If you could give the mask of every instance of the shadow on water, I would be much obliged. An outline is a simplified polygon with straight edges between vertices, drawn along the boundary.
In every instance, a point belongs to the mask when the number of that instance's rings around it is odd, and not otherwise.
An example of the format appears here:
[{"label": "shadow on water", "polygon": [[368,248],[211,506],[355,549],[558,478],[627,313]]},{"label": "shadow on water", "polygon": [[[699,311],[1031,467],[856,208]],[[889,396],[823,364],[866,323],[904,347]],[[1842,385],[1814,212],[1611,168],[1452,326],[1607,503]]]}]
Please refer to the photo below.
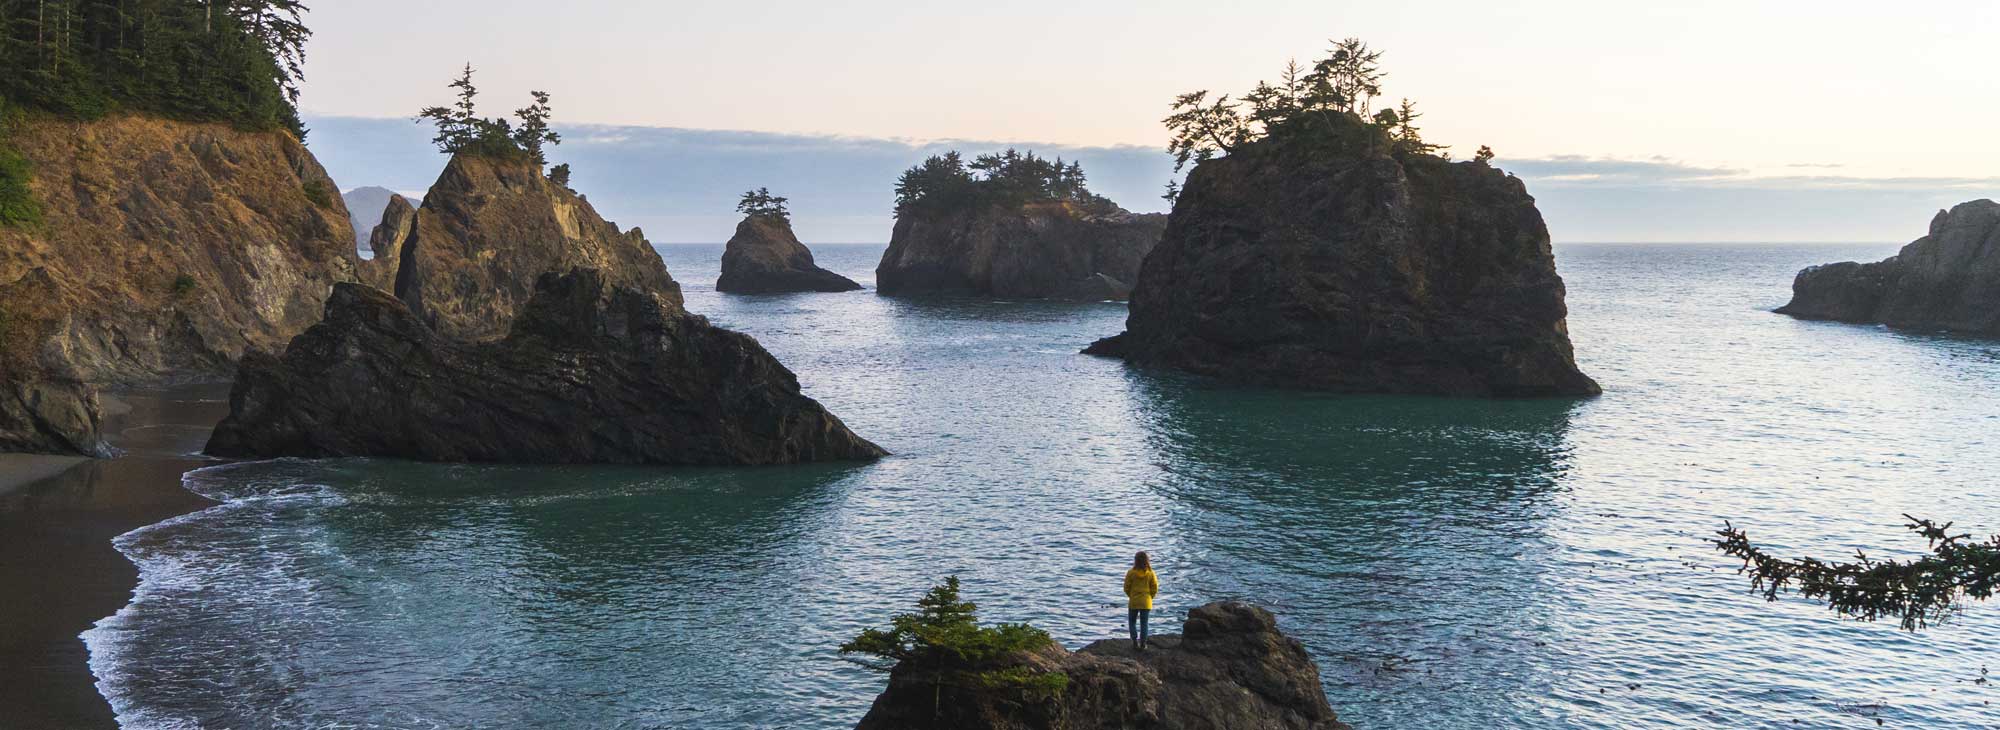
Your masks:
[{"label": "shadow on water", "polygon": [[1123,314],[1125,303],[1115,301],[1085,302],[1035,299],[1017,300],[971,295],[943,294],[882,296],[890,305],[893,325],[923,328],[936,327],[939,323],[1022,324],[1067,323],[1076,319],[1079,314],[1097,314],[1114,309]]},{"label": "shadow on water", "polygon": [[1533,663],[1532,650],[1555,609],[1540,597],[1554,544],[1545,533],[1560,509],[1561,478],[1569,466],[1568,431],[1579,400],[1473,400],[1418,397],[1346,396],[1228,387],[1190,378],[1133,371],[1135,400],[1162,475],[1156,487],[1179,506],[1169,514],[1184,544],[1203,546],[1190,581],[1199,597],[1238,596],[1270,605],[1321,661],[1323,680],[1340,705],[1366,706],[1369,714],[1394,713],[1398,705],[1478,679],[1501,703],[1513,691],[1533,691],[1538,678],[1516,665]]}]

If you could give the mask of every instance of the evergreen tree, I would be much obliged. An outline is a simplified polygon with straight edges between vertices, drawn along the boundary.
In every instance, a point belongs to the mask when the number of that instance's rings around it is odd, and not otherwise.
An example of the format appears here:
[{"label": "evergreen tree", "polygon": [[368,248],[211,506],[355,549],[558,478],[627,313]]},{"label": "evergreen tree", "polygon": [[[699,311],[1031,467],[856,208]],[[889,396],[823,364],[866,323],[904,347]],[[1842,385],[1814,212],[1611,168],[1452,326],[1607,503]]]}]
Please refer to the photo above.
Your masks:
[{"label": "evergreen tree", "polygon": [[767,188],[761,187],[755,190],[745,192],[741,198],[737,210],[751,217],[772,217],[789,220],[789,215],[786,205],[788,198],[772,195]]},{"label": "evergreen tree", "polygon": [[476,102],[478,91],[473,81],[474,68],[468,62],[459,77],[447,86],[457,90],[457,98],[452,106],[433,106],[422,109],[414,118],[417,123],[430,122],[438,129],[433,142],[441,152],[449,154],[464,153],[501,157],[523,156],[539,165],[546,164],[545,145],[560,144],[560,135],[550,129],[549,93],[541,91],[530,92],[534,103],[514,112],[521,125],[518,129],[505,118],[487,118],[479,115]]}]

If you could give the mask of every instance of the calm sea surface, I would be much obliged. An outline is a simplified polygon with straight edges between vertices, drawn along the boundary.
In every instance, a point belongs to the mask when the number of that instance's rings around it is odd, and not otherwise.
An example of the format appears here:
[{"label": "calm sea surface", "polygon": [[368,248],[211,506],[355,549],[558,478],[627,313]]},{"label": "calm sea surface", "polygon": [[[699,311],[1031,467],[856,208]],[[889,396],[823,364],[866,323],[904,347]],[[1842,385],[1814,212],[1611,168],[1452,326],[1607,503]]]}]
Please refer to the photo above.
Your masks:
[{"label": "calm sea surface", "polygon": [[[438,466],[367,460],[251,463],[194,471],[187,486],[226,504],[125,535],[117,544],[144,572],[136,601],[86,635],[101,685],[128,728],[848,728],[864,713],[883,679],[839,660],[834,647],[955,572],[989,620],[1032,620],[1072,647],[1123,632],[1119,580],[1132,550],[1150,549],[1162,576],[1162,630],[1175,631],[1186,608],[1224,596],[1264,603],[1310,648],[1341,717],[1362,730],[1532,728],[2000,728],[2000,686],[1976,681],[2000,662],[2000,605],[1980,605],[1924,634],[1847,621],[1799,600],[1764,603],[1703,540],[1728,518],[1784,553],[1904,555],[1924,547],[1900,529],[1901,513],[1940,517],[1983,534],[2000,528],[2000,343],[1801,321],[1774,314],[1796,269],[1815,262],[1883,257],[1893,246],[1566,245],[1558,248],[1581,366],[1606,387],[1597,400],[1533,402],[1330,396],[1225,387],[1076,354],[1090,340],[1122,330],[1122,305],[885,299],[870,292],[748,298],[712,292],[721,246],[661,247],[693,310],[756,337],[798,373],[807,392],[896,456],[875,464],[727,470]],[[880,245],[822,246],[820,262],[869,285]]]}]

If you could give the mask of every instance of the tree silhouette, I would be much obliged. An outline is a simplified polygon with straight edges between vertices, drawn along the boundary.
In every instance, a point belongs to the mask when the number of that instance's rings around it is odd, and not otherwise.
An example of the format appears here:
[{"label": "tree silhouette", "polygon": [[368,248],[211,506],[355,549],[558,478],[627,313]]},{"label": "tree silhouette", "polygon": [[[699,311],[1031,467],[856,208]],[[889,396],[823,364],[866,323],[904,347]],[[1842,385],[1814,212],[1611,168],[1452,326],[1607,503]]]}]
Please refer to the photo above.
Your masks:
[{"label": "tree silhouette", "polygon": [[539,165],[546,164],[545,145],[560,144],[560,135],[550,129],[550,95],[543,91],[531,91],[532,104],[514,112],[521,125],[518,129],[505,118],[485,118],[478,114],[476,99],[479,93],[473,81],[474,68],[467,62],[460,76],[447,86],[457,90],[457,98],[451,107],[435,106],[424,108],[414,118],[417,123],[428,121],[435,125],[437,133],[433,140],[439,151],[447,154],[466,153],[499,157],[523,156]]},{"label": "tree silhouette", "polygon": [[788,220],[789,215],[786,204],[789,198],[771,195],[768,188],[761,187],[755,190],[748,191],[743,194],[737,207],[738,211],[753,217],[772,217]]},{"label": "tree silhouette", "polygon": [[1885,617],[1899,618],[1903,630],[1916,631],[1942,621],[1961,607],[1960,599],[1989,600],[2000,583],[2000,535],[1975,543],[1969,534],[1950,534],[1951,523],[1942,524],[1905,515],[1908,529],[1926,538],[1932,554],[1907,561],[1872,559],[1858,550],[1855,562],[1831,562],[1808,557],[1792,560],[1777,558],[1751,544],[1746,533],[1727,523],[1710,542],[1722,553],[1744,560],[1742,571],[1751,576],[1752,587],[1772,602],[1781,594],[1796,589],[1802,596],[1823,602],[1840,615],[1870,622]]}]

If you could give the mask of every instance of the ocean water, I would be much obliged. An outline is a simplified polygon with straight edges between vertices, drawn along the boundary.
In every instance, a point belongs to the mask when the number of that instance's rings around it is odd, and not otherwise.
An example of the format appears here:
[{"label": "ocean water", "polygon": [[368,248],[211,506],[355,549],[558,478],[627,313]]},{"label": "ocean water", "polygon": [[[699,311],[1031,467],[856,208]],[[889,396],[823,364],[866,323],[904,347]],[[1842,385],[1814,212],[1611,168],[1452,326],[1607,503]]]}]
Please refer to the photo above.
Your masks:
[{"label": "ocean water", "polygon": [[[1902,513],[1951,519],[1975,533],[2000,532],[2000,343],[1795,320],[1770,313],[1804,264],[1886,256],[1893,246],[1559,246],[1580,362],[1607,390],[1592,400],[1492,401],[1319,395],[1223,386],[1076,354],[1087,342],[1122,329],[1122,305],[887,299],[868,292],[742,298],[712,292],[720,246],[661,247],[693,310],[755,336],[799,374],[806,391],[896,456],[874,464],[745,469],[540,468],[294,460],[215,466],[188,474],[187,486],[224,504],[127,534],[116,545],[143,568],[135,601],[85,635],[102,688],[127,728],[850,728],[884,681],[836,656],[840,641],[904,608],[942,575],[958,574],[988,620],[1031,620],[1071,647],[1123,633],[1119,580],[1133,549],[1151,550],[1163,581],[1157,630],[1175,631],[1186,608],[1225,596],[1263,603],[1310,649],[1341,717],[1363,730],[1526,728],[2000,728],[2000,689],[1979,679],[2000,660],[2000,605],[1979,605],[1923,634],[1845,620],[1795,598],[1767,604],[1703,541],[1728,519],[1782,553],[1908,555],[1924,547],[1900,528]],[[816,246],[822,264],[869,284],[881,246]]]}]

